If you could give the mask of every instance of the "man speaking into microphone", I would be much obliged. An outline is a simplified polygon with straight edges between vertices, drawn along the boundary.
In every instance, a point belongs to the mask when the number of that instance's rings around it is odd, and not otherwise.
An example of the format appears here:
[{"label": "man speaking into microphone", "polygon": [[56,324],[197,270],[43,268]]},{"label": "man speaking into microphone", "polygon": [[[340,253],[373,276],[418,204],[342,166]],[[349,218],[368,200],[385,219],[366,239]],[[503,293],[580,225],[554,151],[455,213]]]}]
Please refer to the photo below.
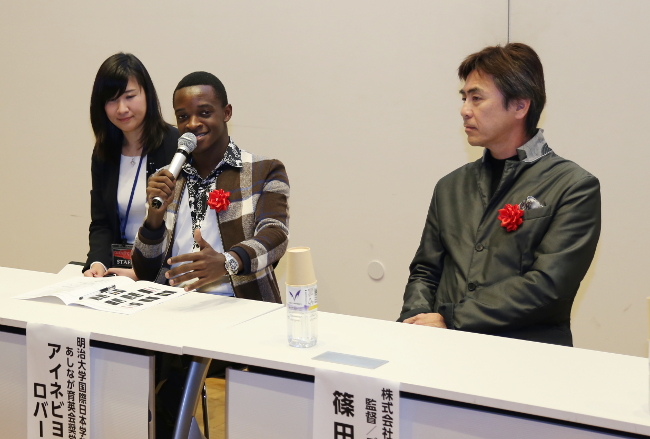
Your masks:
[{"label": "man speaking into microphone", "polygon": [[284,166],[280,161],[259,156],[239,148],[229,136],[227,123],[232,115],[225,88],[218,78],[208,72],[194,72],[182,79],[174,91],[173,102],[179,132],[196,135],[196,147],[176,178],[168,169],[162,169],[149,179],[147,190],[147,216],[135,240],[132,262],[138,278],[208,293],[281,303],[280,294],[272,265],[285,253],[288,242],[288,210],[289,182]]}]

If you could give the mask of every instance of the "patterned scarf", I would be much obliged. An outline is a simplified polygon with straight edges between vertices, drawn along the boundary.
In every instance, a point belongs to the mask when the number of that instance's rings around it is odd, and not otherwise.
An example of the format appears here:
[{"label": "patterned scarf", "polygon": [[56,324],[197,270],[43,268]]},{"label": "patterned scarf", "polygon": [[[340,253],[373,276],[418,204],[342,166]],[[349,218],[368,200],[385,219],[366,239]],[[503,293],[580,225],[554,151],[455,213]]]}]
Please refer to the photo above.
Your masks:
[{"label": "patterned scarf", "polygon": [[[216,182],[219,175],[224,169],[224,165],[229,165],[235,167],[242,167],[240,148],[230,139],[223,159],[210,173],[205,179],[202,179],[196,170],[192,165],[192,162],[186,163],[182,168],[186,178],[188,193],[188,199],[192,222],[192,232],[202,227],[208,209],[207,200],[210,192],[216,188]],[[196,252],[200,250],[199,245],[193,240],[193,245],[192,252]]]}]

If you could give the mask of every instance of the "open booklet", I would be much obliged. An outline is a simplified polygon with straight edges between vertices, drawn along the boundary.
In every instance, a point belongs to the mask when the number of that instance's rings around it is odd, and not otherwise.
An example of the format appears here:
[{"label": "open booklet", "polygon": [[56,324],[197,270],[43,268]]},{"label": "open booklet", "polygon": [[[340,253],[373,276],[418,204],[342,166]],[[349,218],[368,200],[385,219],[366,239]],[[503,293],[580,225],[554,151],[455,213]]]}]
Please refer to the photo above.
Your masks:
[{"label": "open booklet", "polygon": [[103,278],[76,277],[13,297],[17,299],[30,299],[51,296],[59,298],[67,305],[80,305],[99,310],[125,314],[131,314],[188,293],[180,288],[176,288],[145,281],[135,281],[125,276],[116,276]]}]

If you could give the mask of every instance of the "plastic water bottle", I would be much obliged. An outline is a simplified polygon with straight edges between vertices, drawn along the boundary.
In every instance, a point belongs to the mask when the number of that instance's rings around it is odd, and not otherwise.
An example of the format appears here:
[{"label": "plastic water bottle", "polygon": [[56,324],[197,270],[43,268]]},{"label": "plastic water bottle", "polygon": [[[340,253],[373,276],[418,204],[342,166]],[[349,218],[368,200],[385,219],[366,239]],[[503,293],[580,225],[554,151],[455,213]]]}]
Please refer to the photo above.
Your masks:
[{"label": "plastic water bottle", "polygon": [[317,319],[318,315],[317,284],[313,284],[301,286],[286,285],[287,320],[288,340],[290,346],[295,347],[306,348],[314,346],[317,341]]}]

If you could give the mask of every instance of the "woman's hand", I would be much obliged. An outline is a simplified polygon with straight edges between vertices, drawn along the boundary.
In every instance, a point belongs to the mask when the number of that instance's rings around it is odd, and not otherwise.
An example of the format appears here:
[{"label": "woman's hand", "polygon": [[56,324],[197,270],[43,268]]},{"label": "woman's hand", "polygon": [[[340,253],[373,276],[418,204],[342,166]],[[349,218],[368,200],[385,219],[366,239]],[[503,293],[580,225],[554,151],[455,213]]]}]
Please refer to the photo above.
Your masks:
[{"label": "woman's hand", "polygon": [[102,264],[98,263],[93,263],[89,269],[84,272],[83,273],[84,276],[89,277],[103,277],[106,272]]},{"label": "woman's hand", "polygon": [[135,281],[139,280],[138,279],[133,269],[119,268],[111,268],[107,270],[106,274],[115,274],[119,276],[125,276],[130,278]]}]

